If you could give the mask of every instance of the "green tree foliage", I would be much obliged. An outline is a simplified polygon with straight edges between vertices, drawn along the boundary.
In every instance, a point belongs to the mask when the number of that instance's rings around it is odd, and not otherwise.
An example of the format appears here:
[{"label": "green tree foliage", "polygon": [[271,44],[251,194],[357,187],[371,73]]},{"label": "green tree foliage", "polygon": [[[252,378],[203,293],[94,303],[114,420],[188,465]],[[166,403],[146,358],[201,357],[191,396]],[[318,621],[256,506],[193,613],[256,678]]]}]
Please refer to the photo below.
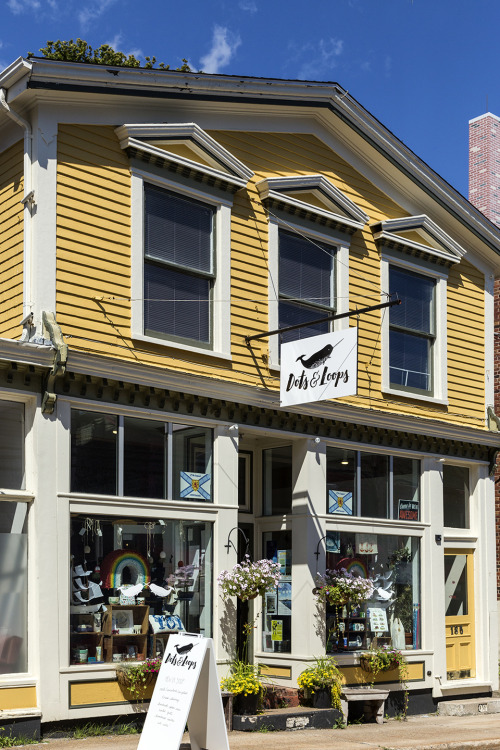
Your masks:
[{"label": "green tree foliage", "polygon": [[[141,68],[141,62],[132,55],[126,55],[113,49],[110,45],[104,44],[94,50],[86,41],[79,39],[75,41],[71,40],[67,41],[57,40],[56,42],[48,41],[46,45],[39,50],[46,59],[111,66]],[[144,67],[148,69],[154,68],[157,61],[155,57],[146,57]],[[181,72],[192,72],[187,60],[183,59],[183,64],[174,70]],[[158,64],[158,69],[169,70],[170,66],[162,62]],[[33,57],[35,53],[29,52],[27,58]]]}]

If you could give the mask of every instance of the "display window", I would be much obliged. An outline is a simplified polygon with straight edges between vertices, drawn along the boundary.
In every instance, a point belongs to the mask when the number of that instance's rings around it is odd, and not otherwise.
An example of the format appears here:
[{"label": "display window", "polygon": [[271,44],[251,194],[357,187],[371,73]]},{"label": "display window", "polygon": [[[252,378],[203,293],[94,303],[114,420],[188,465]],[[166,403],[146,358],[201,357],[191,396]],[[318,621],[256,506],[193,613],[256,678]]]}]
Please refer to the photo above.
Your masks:
[{"label": "display window", "polygon": [[28,572],[27,527],[28,503],[0,501],[0,600],[2,604],[0,608],[0,674],[13,673],[23,673],[28,671],[27,656],[27,604]]},{"label": "display window", "polygon": [[206,637],[212,636],[212,524],[198,521],[106,517],[71,514],[71,541],[70,664],[88,664],[104,662],[138,661],[161,655],[170,633],[184,631],[201,634]]},{"label": "display window", "polygon": [[263,450],[263,515],[283,515],[292,512],[292,445],[288,445]]},{"label": "display window", "polygon": [[[333,589],[339,576],[342,592],[348,591],[353,579],[352,590],[363,588],[363,595],[337,595],[334,589],[330,598],[326,597],[326,622],[327,652],[331,653],[357,650],[386,645],[402,650],[421,648],[420,561],[420,547],[418,537],[336,531],[328,531],[326,537],[326,572],[319,582],[329,581]],[[355,578],[366,580],[366,586],[356,586]]]},{"label": "display window", "polygon": [[24,404],[0,400],[0,487],[5,489],[18,490],[25,490],[24,443]]},{"label": "display window", "polygon": [[445,527],[459,528],[466,529],[470,528],[469,507],[470,487],[469,469],[465,467],[450,465],[443,465],[443,517]]},{"label": "display window", "polygon": [[291,653],[292,603],[292,536],[291,531],[274,531],[263,533],[263,556],[268,559],[280,565],[281,580],[276,588],[264,594],[262,648],[266,652]]},{"label": "display window", "polygon": [[416,459],[349,450],[327,446],[327,513],[334,515],[346,515],[412,521],[420,521],[420,461]]},{"label": "display window", "polygon": [[212,460],[213,430],[209,428],[133,417],[128,417],[74,409],[71,418],[71,491],[89,494],[120,495],[139,497],[212,502]]}]

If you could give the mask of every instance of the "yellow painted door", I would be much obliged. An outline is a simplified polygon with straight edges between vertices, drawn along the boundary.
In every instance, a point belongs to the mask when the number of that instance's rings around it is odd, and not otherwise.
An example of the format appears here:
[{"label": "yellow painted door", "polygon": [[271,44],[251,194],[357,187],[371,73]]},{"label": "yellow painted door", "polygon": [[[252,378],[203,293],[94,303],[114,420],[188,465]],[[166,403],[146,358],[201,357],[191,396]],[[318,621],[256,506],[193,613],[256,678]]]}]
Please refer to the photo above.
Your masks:
[{"label": "yellow painted door", "polygon": [[474,609],[473,564],[473,552],[468,550],[446,549],[444,554],[445,586],[446,661],[447,665],[447,680],[467,679],[475,676],[475,642]]}]

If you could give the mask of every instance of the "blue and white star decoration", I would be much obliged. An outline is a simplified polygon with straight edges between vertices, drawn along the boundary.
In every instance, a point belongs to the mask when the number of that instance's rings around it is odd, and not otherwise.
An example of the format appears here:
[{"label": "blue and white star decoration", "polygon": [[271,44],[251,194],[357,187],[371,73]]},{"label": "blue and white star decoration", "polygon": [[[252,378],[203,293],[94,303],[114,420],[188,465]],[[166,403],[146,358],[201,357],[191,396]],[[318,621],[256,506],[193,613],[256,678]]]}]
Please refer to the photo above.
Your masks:
[{"label": "blue and white star decoration", "polygon": [[180,497],[183,499],[187,499],[210,500],[210,484],[211,474],[205,474],[180,471]]},{"label": "blue and white star decoration", "polygon": [[346,492],[333,490],[329,490],[329,513],[334,514],[338,514],[353,515],[352,492]]}]

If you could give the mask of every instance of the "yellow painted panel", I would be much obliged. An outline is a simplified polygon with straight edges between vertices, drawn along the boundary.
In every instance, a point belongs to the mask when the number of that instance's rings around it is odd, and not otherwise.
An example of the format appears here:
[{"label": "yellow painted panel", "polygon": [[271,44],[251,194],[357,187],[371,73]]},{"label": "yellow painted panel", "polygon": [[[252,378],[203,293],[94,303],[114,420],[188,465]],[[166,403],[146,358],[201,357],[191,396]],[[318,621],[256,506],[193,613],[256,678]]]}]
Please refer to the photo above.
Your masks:
[{"label": "yellow painted panel", "polygon": [[[203,165],[213,167],[214,165],[212,161],[208,159],[203,159],[201,155],[197,153],[186,143],[168,143],[158,144],[152,140],[151,145],[172,153],[183,158],[189,159]],[[227,171],[221,164],[217,164],[216,168],[223,171]]]},{"label": "yellow painted panel", "polygon": [[[339,668],[343,677],[343,683],[348,685],[357,684],[371,684],[373,677],[372,673],[365,672],[360,666],[343,666]],[[420,681],[424,679],[424,675],[425,663],[423,662],[408,663],[408,673],[407,682]],[[379,673],[373,683],[378,683],[399,682],[399,671],[398,668]]]},{"label": "yellow painted panel", "polygon": [[[92,705],[112,705],[136,700],[126,688],[122,688],[116,680],[103,680],[97,681],[74,682],[70,683],[70,689],[69,698],[70,708]],[[150,700],[154,687],[154,683],[146,688],[144,696],[144,700]]]},{"label": "yellow painted panel", "polygon": [[291,678],[291,667],[284,666],[266,665],[259,665],[262,676],[266,677],[285,678]]},{"label": "yellow painted panel", "polygon": [[27,686],[25,687],[12,687],[0,688],[0,710],[7,710],[24,709],[37,707],[37,703],[36,686]]},{"label": "yellow painted panel", "polygon": [[2,272],[0,276],[0,337],[11,338],[19,338],[21,331],[19,323],[22,317],[23,291],[23,245],[24,227],[22,198],[24,190],[23,165],[23,142],[19,141],[0,155],[0,213],[2,225],[2,231],[0,235],[0,259]]}]

